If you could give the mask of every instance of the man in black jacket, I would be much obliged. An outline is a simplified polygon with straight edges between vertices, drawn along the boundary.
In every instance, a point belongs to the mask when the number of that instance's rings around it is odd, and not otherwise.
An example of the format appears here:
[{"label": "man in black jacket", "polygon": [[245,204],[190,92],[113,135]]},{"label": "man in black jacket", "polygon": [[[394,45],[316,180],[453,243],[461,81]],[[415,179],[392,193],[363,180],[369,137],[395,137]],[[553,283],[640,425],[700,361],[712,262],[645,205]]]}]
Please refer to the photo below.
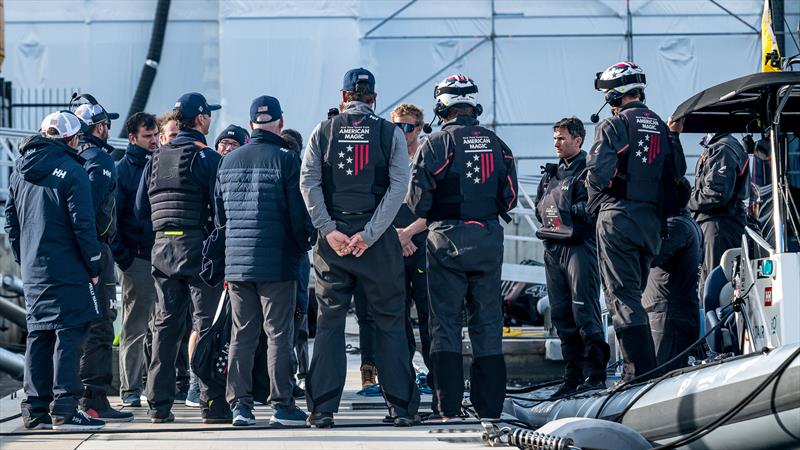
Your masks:
[{"label": "man in black jacket", "polygon": [[[662,241],[659,253],[653,261],[649,274],[646,288],[642,297],[642,303],[648,314],[658,365],[663,364],[685,350],[698,339],[700,333],[698,284],[700,269],[703,259],[703,236],[699,226],[691,217],[686,207],[691,191],[691,184],[683,177],[676,188],[677,210],[672,213],[667,222],[668,234]],[[664,372],[687,366],[688,356],[665,367]]]},{"label": "man in black jacket", "polygon": [[144,344],[156,299],[155,284],[151,271],[150,257],[154,239],[151,220],[139,220],[134,213],[135,198],[145,165],[158,145],[158,129],[155,115],[140,112],[133,115],[126,121],[129,143],[123,158],[116,163],[117,177],[116,202],[117,224],[117,235],[112,246],[114,257],[122,273],[122,294],[123,310],[119,348],[120,396],[124,406],[141,407],[142,380],[147,365],[145,357]]},{"label": "man in black jacket", "polygon": [[83,388],[78,372],[81,343],[92,321],[100,317],[102,306],[95,295],[100,269],[101,253],[96,231],[90,181],[82,166],[84,161],[74,150],[83,124],[70,112],[57,112],[46,117],[41,125],[42,135],[31,136],[20,143],[21,157],[17,160],[9,181],[9,195],[6,205],[6,229],[15,259],[20,264],[27,308],[27,331],[24,389],[27,397],[21,404],[23,424],[29,429],[98,430],[105,422],[88,417],[83,411],[76,410]]},{"label": "man in black jacket", "polygon": [[730,133],[707,135],[701,143],[703,149],[696,166],[694,187],[688,205],[695,219],[700,225],[704,238],[704,256],[700,281],[701,291],[708,274],[719,265],[722,254],[728,249],[740,246],[746,220],[746,213],[744,201],[748,196],[750,183],[749,158],[741,143]]},{"label": "man in black jacket", "polygon": [[505,396],[506,370],[502,349],[501,275],[504,237],[498,216],[505,216],[516,205],[518,188],[515,163],[510,148],[490,130],[480,126],[477,118],[483,109],[477,102],[477,85],[467,76],[459,74],[449,76],[435,87],[434,96],[437,102],[434,111],[444,122],[441,130],[432,134],[423,143],[413,159],[411,179],[406,201],[414,215],[428,220],[427,260],[431,339],[430,358],[438,405],[434,405],[445,420],[460,418],[464,384],[462,364],[462,323],[465,309],[474,359],[470,368],[471,400],[479,417],[488,420],[499,418]]},{"label": "man in black jacket", "polygon": [[[192,92],[180,97],[174,108],[180,131],[174,139],[156,150],[145,166],[136,198],[134,209],[137,218],[152,221],[155,238],[151,256],[151,261],[156,284],[157,298],[151,360],[149,364],[146,394],[150,408],[149,415],[154,424],[174,421],[171,410],[175,395],[175,367],[177,355],[186,326],[186,318],[191,303],[193,307],[193,334],[198,335],[212,324],[214,314],[219,303],[222,286],[210,287],[200,279],[203,242],[210,233],[213,215],[214,181],[221,156],[206,146],[205,136],[211,126],[211,112],[220,109],[220,105],[209,105],[201,94]],[[221,392],[210,392],[201,382],[201,398],[202,418],[205,423],[224,423],[230,421],[230,411]],[[190,358],[194,348],[190,343]]]},{"label": "man in black jacket", "polygon": [[101,244],[101,271],[98,297],[103,305],[101,318],[91,325],[84,345],[80,372],[84,387],[84,394],[81,400],[81,408],[93,417],[114,422],[127,422],[133,420],[133,413],[125,411],[118,411],[110,406],[107,396],[112,380],[112,346],[114,338],[114,330],[113,323],[116,318],[116,277],[113,257],[110,245],[116,234],[116,210],[115,199],[116,177],[115,164],[110,152],[114,150],[107,142],[112,121],[120,116],[116,113],[108,113],[101,105],[93,102],[80,105],[74,113],[88,126],[89,132],[81,137],[78,146],[79,153],[86,160],[85,166],[91,183],[98,238]]},{"label": "man in black jacket", "polygon": [[597,238],[600,273],[604,288],[606,304],[612,316],[623,359],[623,380],[655,376],[656,357],[647,315],[641,301],[651,263],[658,253],[662,231],[666,229],[667,202],[674,200],[675,182],[685,174],[686,166],[678,135],[682,128],[682,121],[665,123],[644,104],[645,75],[641,68],[630,62],[619,62],[597,76],[595,87],[605,93],[606,101],[613,107],[614,115],[600,123],[595,130],[595,141],[587,158],[589,201],[591,211],[597,218]]},{"label": "man in black jacket", "polygon": [[585,186],[586,170],[586,153],[580,149],[586,134],[583,123],[576,117],[562,119],[554,125],[554,143],[559,160],[557,164],[547,164],[543,169],[543,176],[538,188],[535,210],[537,219],[543,224],[535,234],[544,242],[544,258],[552,321],[560,338],[565,367],[564,382],[552,397],[560,397],[578,391],[593,389],[605,389],[606,369],[611,350],[605,341],[599,302],[599,280],[594,218],[587,211],[588,194]]},{"label": "man in black jacket", "polygon": [[300,159],[298,153],[289,150],[280,135],[283,125],[282,109],[278,100],[267,95],[254,99],[250,108],[250,126],[253,131],[251,142],[224,157],[218,170],[216,188],[216,225],[225,228],[225,276],[230,297],[233,326],[231,334],[227,383],[227,399],[232,409],[234,426],[255,425],[253,413],[252,376],[254,357],[262,327],[267,334],[268,370],[270,385],[269,401],[274,411],[269,424],[288,426],[305,426],[307,415],[294,404],[292,355],[294,334],[293,324],[300,259],[310,247],[309,240],[312,229],[299,188]]}]

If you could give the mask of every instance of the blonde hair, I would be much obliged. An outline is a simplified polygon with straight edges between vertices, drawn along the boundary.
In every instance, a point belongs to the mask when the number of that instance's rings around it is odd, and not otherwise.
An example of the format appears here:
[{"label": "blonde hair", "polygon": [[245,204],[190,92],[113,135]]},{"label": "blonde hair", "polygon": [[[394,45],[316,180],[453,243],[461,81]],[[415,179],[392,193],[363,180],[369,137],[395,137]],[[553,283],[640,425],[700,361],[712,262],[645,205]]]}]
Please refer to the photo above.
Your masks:
[{"label": "blonde hair", "polygon": [[412,104],[403,103],[397,106],[391,113],[391,117],[393,120],[400,117],[405,116],[412,116],[415,120],[415,125],[419,127],[424,124],[424,114],[422,109]]}]

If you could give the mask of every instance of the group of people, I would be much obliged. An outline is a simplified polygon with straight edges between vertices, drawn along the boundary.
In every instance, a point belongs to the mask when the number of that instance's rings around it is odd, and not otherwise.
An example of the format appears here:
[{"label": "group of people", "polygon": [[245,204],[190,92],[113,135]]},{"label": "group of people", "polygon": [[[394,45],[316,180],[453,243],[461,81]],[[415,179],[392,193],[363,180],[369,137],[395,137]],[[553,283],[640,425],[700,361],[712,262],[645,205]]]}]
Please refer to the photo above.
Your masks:
[{"label": "group of people", "polygon": [[581,149],[586,134],[583,123],[576,117],[565,118],[553,124],[554,142],[558,162],[544,165],[536,199],[535,214],[542,225],[535,233],[544,243],[544,261],[552,321],[560,338],[565,367],[564,379],[551,398],[560,398],[580,392],[605,388],[610,353],[601,316],[599,294],[601,285],[622,357],[624,382],[643,381],[687,364],[688,358],[676,358],[699,338],[700,326],[699,308],[702,288],[709,272],[719,265],[723,252],[740,244],[746,217],[744,200],[749,192],[748,156],[741,143],[729,134],[715,134],[704,137],[693,188],[685,176],[686,162],[678,135],[682,130],[682,120],[665,122],[644,104],[646,77],[641,68],[630,62],[620,62],[599,73],[594,86],[605,93],[605,101],[612,107],[613,115],[596,126],[594,142],[588,154]]},{"label": "group of people", "polygon": [[[200,93],[186,93],[160,118],[140,111],[125,121],[130,145],[116,163],[107,142],[110,126],[120,115],[107,112],[92,95],[84,94],[80,106],[47,115],[38,133],[22,141],[6,207],[7,231],[22,273],[28,312],[25,385],[26,398],[21,404],[24,426],[30,429],[97,430],[107,422],[134,420],[129,408],[141,407],[144,394],[152,424],[175,421],[171,410],[176,399],[200,407],[203,423],[255,424],[253,388],[259,349],[265,348],[271,425],[332,427],[344,386],[346,368],[344,334],[345,320],[351,299],[372,325],[376,367],[389,411],[386,422],[407,427],[418,421],[419,395],[411,359],[416,348],[409,307],[415,303],[422,321],[423,352],[436,398],[432,409],[444,420],[459,420],[464,386],[461,362],[462,311],[465,307],[475,356],[471,370],[473,403],[481,418],[499,418],[505,391],[505,369],[501,346],[500,275],[504,237],[498,219],[516,206],[518,191],[514,158],[509,148],[491,131],[479,125],[478,85],[464,75],[449,76],[435,87],[435,113],[444,127],[421,142],[417,139],[424,124],[422,109],[403,103],[392,112],[391,121],[375,116],[375,77],[359,67],[344,74],[340,106],[313,130],[301,162],[302,135],[286,128],[279,99],[264,95],[252,100],[248,130],[231,124],[219,136],[213,149],[206,144],[215,109]],[[210,330],[223,299],[229,301],[231,322],[224,387],[199,370],[194,351]],[[115,266],[121,272],[123,313],[119,347],[122,410],[108,404],[117,285]],[[307,253],[312,247],[317,310],[315,347],[308,369],[302,367],[308,351],[303,348],[307,284],[311,266]],[[294,398],[306,396],[310,416],[296,406]]]},{"label": "group of people", "polygon": [[[411,360],[417,347],[409,309],[416,306],[423,357],[433,395],[432,416],[448,422],[463,419],[462,326],[468,327],[473,356],[469,374],[471,403],[481,420],[499,419],[505,394],[500,287],[503,256],[503,220],[516,205],[518,188],[513,152],[496,134],[479,124],[478,86],[467,75],[450,75],[434,87],[434,113],[442,128],[419,140],[425,117],[419,106],[401,104],[387,121],[373,113],[377,95],[373,73],[359,67],[344,74],[340,106],[312,130],[301,161],[302,135],[286,128],[280,100],[266,94],[251,101],[248,130],[231,124],[209,149],[206,139],[217,106],[198,93],[185,93],[161,119],[141,111],[126,119],[129,147],[116,163],[107,142],[111,122],[119,118],[86,94],[77,109],[53,112],[43,120],[40,132],[22,141],[6,207],[6,228],[22,273],[29,318],[22,420],[28,429],[96,430],[109,421],[133,421],[131,411],[114,409],[108,401],[116,308],[116,265],[121,274],[123,313],[120,341],[120,396],[125,407],[141,407],[144,393],[151,423],[172,423],[175,399],[200,408],[203,423],[255,424],[253,384],[260,350],[265,352],[271,425],[331,427],[339,407],[346,377],[345,320],[352,300],[358,312],[362,347],[370,357],[362,366],[362,382],[375,382],[377,372],[393,426],[411,426],[419,420],[420,397]],[[693,190],[684,177],[686,166],[678,136],[682,122],[664,122],[644,104],[645,73],[632,62],[611,66],[594,82],[615,112],[598,126],[590,152],[581,151],[586,129],[578,118],[566,118],[553,125],[557,163],[545,165],[536,200],[553,321],[562,342],[566,376],[555,397],[605,387],[609,351],[598,299],[601,284],[621,349],[625,380],[649,378],[697,335],[698,267],[713,268],[726,248],[735,245],[747,172],[740,145],[728,135],[707,138]],[[198,342],[209,333],[222,298],[230,303],[231,324],[224,387],[191,369]],[[317,311],[313,357],[306,369],[309,257],[312,246]],[[309,415],[294,404],[301,395],[306,397]]]}]

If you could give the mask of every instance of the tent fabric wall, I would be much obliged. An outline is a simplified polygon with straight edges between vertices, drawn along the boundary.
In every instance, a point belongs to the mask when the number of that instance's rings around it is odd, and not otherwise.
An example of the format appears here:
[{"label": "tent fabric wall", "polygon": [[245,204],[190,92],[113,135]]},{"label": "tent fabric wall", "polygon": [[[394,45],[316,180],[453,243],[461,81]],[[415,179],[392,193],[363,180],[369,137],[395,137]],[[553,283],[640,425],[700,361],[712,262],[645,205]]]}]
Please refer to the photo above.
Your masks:
[{"label": "tent fabric wall", "polygon": [[[499,135],[507,141],[518,156],[552,158],[551,123],[565,116],[577,115],[587,123],[587,134],[594,131],[587,118],[602,104],[602,96],[591,88],[595,73],[628,56],[626,2],[619,0],[417,0],[394,18],[374,28],[411,0],[272,0],[264,3],[246,0],[173,0],[162,59],[146,110],[156,113],[167,111],[182,92],[198,91],[223,104],[211,134],[232,123],[246,126],[250,99],[266,93],[280,98],[286,114],[286,125],[306,135],[340,99],[341,76],[349,67],[369,67],[377,77],[378,111],[388,110],[401,100],[421,105],[431,115],[433,85],[452,71],[467,73],[479,83],[484,123],[495,124]],[[17,87],[55,87],[78,86],[94,95],[112,111],[127,112],[146,53],[156,0],[6,0],[6,59],[1,73]],[[665,118],[678,103],[700,89],[758,70],[759,35],[711,2],[683,0],[632,0],[634,60],[648,72],[647,103]],[[760,26],[762,0],[727,0],[723,5],[756,29]],[[786,1],[787,30],[797,29],[800,2]],[[538,173],[539,161],[521,161],[521,173]],[[688,153],[696,153],[696,137],[683,139]],[[797,48],[787,34],[785,54],[797,54]],[[495,36],[491,40],[493,9]],[[495,80],[491,66],[494,52]]]}]

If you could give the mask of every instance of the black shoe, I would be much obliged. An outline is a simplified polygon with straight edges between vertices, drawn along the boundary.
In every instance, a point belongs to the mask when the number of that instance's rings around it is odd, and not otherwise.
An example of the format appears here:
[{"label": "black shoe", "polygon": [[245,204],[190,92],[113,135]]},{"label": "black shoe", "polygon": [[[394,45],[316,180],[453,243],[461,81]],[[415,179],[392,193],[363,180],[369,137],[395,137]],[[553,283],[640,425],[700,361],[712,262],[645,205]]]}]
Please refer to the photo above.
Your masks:
[{"label": "black shoe", "polygon": [[307,418],[307,424],[310,426],[314,426],[317,428],[331,428],[334,424],[333,413],[328,413],[314,412]]},{"label": "black shoe", "polygon": [[213,400],[210,400],[207,407],[202,408],[201,415],[203,423],[208,424],[216,424],[220,423],[231,424],[233,417],[232,412],[226,402],[220,400],[219,406],[217,406],[217,402]]},{"label": "black shoe", "polygon": [[293,388],[292,394],[293,398],[297,399],[301,399],[305,398],[306,394],[305,390],[304,390],[299,386],[295,384]]},{"label": "black shoe", "polygon": [[170,423],[175,421],[175,417],[173,413],[169,412],[165,415],[160,415],[156,413],[151,411],[149,414],[151,423],[157,424],[158,423]]},{"label": "black shoe", "polygon": [[31,430],[48,430],[52,429],[52,422],[51,418],[49,414],[45,413],[46,414],[40,415],[35,417],[23,416],[23,424],[26,429]]},{"label": "black shoe", "polygon": [[565,382],[561,384],[557,390],[550,396],[550,399],[554,399],[563,397],[575,393],[580,383],[570,382],[565,381]]},{"label": "black shoe", "polygon": [[134,420],[134,416],[133,413],[125,411],[119,411],[111,407],[106,396],[98,396],[93,398],[82,398],[80,401],[80,409],[84,411],[88,416],[94,419],[98,419],[105,422],[130,422]]},{"label": "black shoe", "polygon": [[399,416],[395,417],[393,423],[395,427],[410,427],[420,422],[419,416]]},{"label": "black shoe", "polygon": [[606,385],[605,381],[599,380],[599,379],[587,378],[581,385],[577,387],[576,392],[582,392],[596,390],[606,390]]},{"label": "black shoe", "polygon": [[90,417],[84,412],[78,409],[68,421],[58,417],[54,418],[52,428],[53,430],[68,431],[96,431],[101,429],[105,425],[104,421],[95,419]]}]

